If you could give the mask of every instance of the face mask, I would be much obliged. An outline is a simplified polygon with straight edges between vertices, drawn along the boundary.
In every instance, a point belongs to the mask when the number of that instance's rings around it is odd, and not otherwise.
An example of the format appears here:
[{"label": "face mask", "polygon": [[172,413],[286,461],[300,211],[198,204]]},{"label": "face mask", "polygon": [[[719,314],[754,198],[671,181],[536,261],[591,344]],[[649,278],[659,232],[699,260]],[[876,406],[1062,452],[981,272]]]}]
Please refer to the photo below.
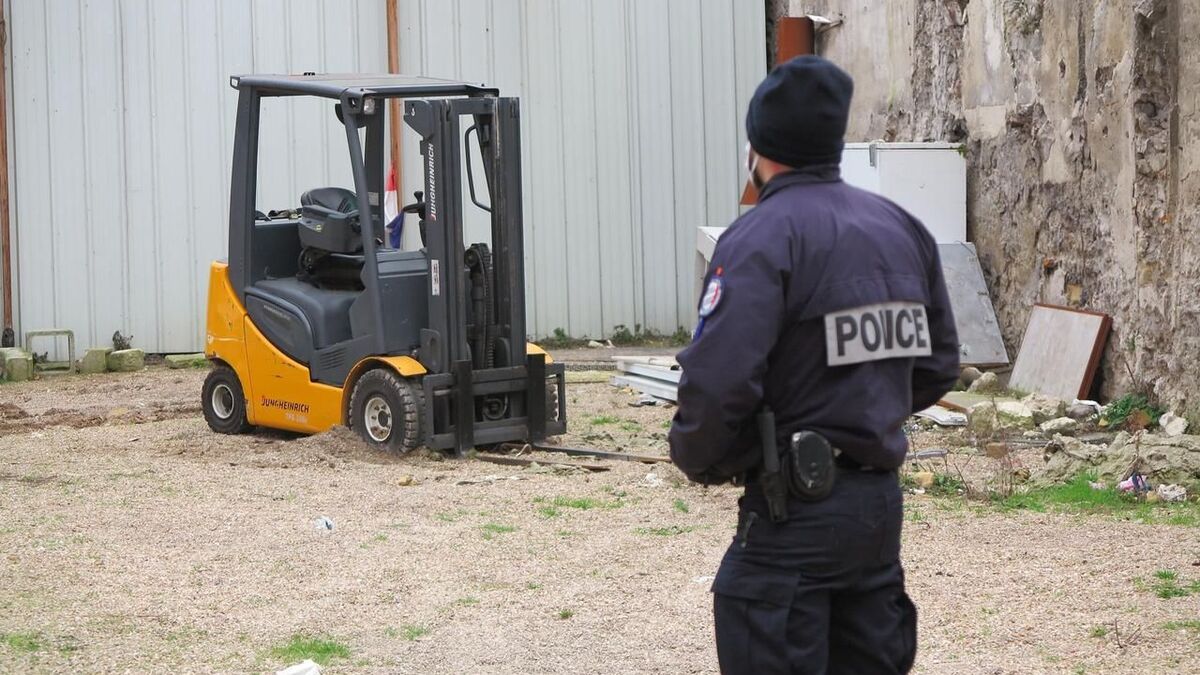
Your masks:
[{"label": "face mask", "polygon": [[749,180],[756,190],[762,192],[763,184],[756,171],[758,160],[758,155],[752,149],[748,142],[745,149],[746,159],[746,168],[749,174]]}]

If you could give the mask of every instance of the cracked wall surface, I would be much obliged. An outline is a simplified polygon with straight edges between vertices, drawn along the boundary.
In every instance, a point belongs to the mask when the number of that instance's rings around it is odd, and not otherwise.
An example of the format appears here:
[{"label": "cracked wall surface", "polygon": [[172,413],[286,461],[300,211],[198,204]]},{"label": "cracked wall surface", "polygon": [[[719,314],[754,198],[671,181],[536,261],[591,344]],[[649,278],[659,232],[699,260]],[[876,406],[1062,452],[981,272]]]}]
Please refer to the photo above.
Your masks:
[{"label": "cracked wall surface", "polygon": [[[1015,357],[1033,303],[1042,301],[1112,314],[1113,328],[1098,381],[1104,397],[1140,389],[1200,421],[1200,302],[1200,50],[1180,48],[1200,32],[1200,4],[1189,0],[881,0],[877,1],[794,0],[791,13],[814,13],[844,22],[818,36],[817,51],[848,69],[857,84],[848,140],[959,141],[968,148],[968,234],[976,244],[1010,354]],[[772,2],[773,12],[788,11],[784,3]]]}]

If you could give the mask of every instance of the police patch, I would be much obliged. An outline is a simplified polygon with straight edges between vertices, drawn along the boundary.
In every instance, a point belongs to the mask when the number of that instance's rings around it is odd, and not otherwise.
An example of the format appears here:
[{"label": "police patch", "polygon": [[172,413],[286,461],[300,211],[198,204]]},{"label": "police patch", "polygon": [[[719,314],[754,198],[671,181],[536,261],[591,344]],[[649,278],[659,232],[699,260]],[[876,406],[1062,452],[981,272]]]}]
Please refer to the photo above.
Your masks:
[{"label": "police patch", "polygon": [[890,359],[928,356],[932,354],[929,329],[925,307],[919,303],[901,302],[888,302],[849,309],[824,315],[828,366],[836,366]]},{"label": "police patch", "polygon": [[706,318],[712,314],[716,309],[723,296],[723,289],[724,283],[722,278],[718,277],[713,277],[710,281],[701,300],[699,310],[699,317]]}]

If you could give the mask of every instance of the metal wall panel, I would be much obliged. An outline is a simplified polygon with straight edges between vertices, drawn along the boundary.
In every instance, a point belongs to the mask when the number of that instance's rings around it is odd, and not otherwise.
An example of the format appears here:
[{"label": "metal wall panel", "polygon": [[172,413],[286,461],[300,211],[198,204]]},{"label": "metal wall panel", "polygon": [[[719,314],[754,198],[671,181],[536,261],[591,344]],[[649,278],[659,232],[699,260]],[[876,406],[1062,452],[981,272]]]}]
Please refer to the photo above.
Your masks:
[{"label": "metal wall panel", "polygon": [[[133,335],[135,345],[157,353],[201,350],[209,262],[225,256],[232,139],[237,92],[228,86],[228,75],[255,72],[386,71],[385,0],[55,0],[55,2],[8,2],[13,170],[11,175],[19,330],[58,327],[74,329],[79,346],[107,345],[114,330]],[[328,104],[277,102],[280,110],[259,151],[267,166],[258,204],[271,208],[297,205],[300,191],[321,185],[350,184],[346,153],[326,152],[327,141],[345,138]]]},{"label": "metal wall panel", "polygon": [[[573,336],[607,336],[617,324],[669,333],[694,323],[693,258],[697,226],[726,226],[737,214],[742,184],[743,112],[765,70],[764,3],[744,0],[398,0],[402,71],[485,83],[522,98],[528,316],[531,331],[545,336],[559,329]],[[413,138],[407,136],[405,150],[404,194],[420,189],[421,175]],[[468,221],[467,234],[486,240],[487,220],[475,212]]]},{"label": "metal wall panel", "polygon": [[[18,329],[65,327],[75,330],[80,346],[104,345],[118,329],[149,351],[192,351],[202,348],[208,263],[225,255],[230,165],[236,94],[228,85],[228,75],[252,72],[378,72],[386,69],[385,0],[65,0],[41,3],[9,1],[11,171]],[[529,330],[543,336],[559,329],[576,336],[607,336],[617,324],[669,332],[693,322],[692,251],[697,225],[726,225],[736,214],[741,185],[742,116],[750,94],[765,70],[764,3],[742,0],[398,0],[403,72],[485,82],[522,99]],[[341,131],[327,102],[273,101],[262,141],[258,205],[264,209],[294,206],[304,188],[351,184]],[[403,203],[422,185],[415,137],[406,130]],[[468,240],[487,239],[487,215],[471,209],[467,224]],[[415,228],[408,228],[406,243],[415,246]]]}]

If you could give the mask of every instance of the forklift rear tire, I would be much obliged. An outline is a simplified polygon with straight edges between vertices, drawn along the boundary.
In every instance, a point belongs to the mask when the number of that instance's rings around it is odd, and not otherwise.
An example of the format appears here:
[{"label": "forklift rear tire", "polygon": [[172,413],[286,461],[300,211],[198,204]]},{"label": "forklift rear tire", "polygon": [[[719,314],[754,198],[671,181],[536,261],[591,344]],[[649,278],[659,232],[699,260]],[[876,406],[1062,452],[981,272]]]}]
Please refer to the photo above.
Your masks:
[{"label": "forklift rear tire", "polygon": [[413,384],[389,370],[380,368],[368,371],[355,383],[350,400],[349,425],[368,443],[382,450],[402,454],[410,452],[420,444],[420,399]]},{"label": "forklift rear tire", "polygon": [[236,373],[227,365],[217,365],[209,372],[202,389],[202,408],[204,417],[211,429],[219,433],[230,434],[241,434],[249,431],[254,427],[247,421],[246,410],[246,401],[242,387]]}]

